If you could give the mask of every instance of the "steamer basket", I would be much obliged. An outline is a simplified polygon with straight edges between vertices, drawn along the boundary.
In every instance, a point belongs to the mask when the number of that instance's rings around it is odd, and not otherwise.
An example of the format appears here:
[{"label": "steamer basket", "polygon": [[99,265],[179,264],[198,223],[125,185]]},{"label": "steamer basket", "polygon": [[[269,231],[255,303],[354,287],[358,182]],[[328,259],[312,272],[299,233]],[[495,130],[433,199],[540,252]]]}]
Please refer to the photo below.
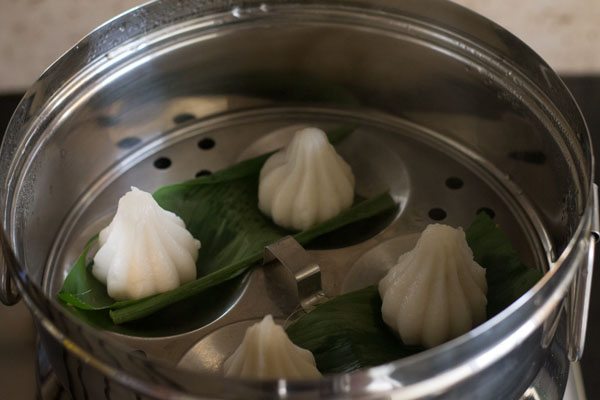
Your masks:
[{"label": "steamer basket", "polygon": [[[365,0],[263,1],[172,1],[157,1],[132,10],[98,28],[57,61],[27,92],[11,121],[2,144],[0,164],[3,257],[0,294],[7,305],[22,296],[33,313],[45,351],[60,382],[75,399],[309,398],[508,399],[562,399],[570,361],[579,359],[583,350],[598,212],[590,137],[576,104],[559,78],[536,54],[502,28],[450,2]],[[467,227],[479,209],[487,210],[509,234],[524,261],[547,272],[539,283],[505,311],[465,335],[426,352],[382,366],[307,382],[250,382],[211,376],[211,357],[221,359],[248,321],[269,312],[285,320],[291,307],[286,296],[271,289],[263,268],[220,289],[219,297],[203,296],[207,309],[190,316],[188,326],[150,327],[152,338],[141,337],[137,331],[104,332],[82,323],[54,300],[57,292],[84,242],[108,221],[119,197],[132,185],[148,190],[222,168],[285,143],[295,125],[358,127],[338,148],[356,172],[358,194],[368,197],[387,187],[400,205],[397,215],[365,233],[361,241],[332,243],[329,247],[309,252],[321,265],[325,292],[334,295],[353,288],[365,276],[366,266],[389,262],[412,243],[415,233],[434,220]]]}]

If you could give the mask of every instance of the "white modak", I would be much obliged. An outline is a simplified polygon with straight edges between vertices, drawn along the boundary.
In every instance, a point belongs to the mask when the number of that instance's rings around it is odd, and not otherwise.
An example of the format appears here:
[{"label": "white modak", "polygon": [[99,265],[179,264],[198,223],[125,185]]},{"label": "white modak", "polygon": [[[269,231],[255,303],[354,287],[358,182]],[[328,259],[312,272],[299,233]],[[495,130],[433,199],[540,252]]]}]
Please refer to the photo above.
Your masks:
[{"label": "white modak", "polygon": [[297,346],[291,341],[282,327],[274,323],[272,316],[267,314],[262,321],[251,326],[246,331],[243,341],[233,354],[226,360],[223,367],[225,376],[230,377],[253,379],[316,379],[322,376],[316,367],[315,359],[311,352]]},{"label": "white modak", "polygon": [[322,130],[315,128],[307,128],[297,131],[288,146],[273,155],[267,160],[260,173],[259,194],[259,207],[262,212],[272,218],[277,225],[297,231],[305,230],[329,219],[350,208],[353,204],[355,181],[351,168],[336,151]]},{"label": "white modak", "polygon": [[189,281],[196,279],[196,262],[201,242],[194,238],[186,228],[183,220],[172,212],[162,209],[150,194],[133,187],[119,201],[117,211],[111,223],[99,233],[99,249],[95,256],[92,271],[94,276],[106,285],[109,296],[116,300],[137,299],[171,290]]},{"label": "white modak", "polygon": [[379,283],[379,291],[383,301],[382,313],[385,323],[398,333],[403,342],[408,345],[422,345],[426,347],[432,347],[465,333],[486,320],[487,291],[486,270],[474,261],[472,252],[467,243],[463,230],[440,224],[434,224],[428,226],[422,233],[414,249],[400,256],[397,263]]}]

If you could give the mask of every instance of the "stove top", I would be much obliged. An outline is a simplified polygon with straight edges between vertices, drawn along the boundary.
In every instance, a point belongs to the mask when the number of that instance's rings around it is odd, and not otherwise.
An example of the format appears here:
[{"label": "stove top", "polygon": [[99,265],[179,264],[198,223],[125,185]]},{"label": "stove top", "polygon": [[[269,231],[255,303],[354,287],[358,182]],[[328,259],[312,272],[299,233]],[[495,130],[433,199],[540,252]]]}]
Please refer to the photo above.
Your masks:
[{"label": "stove top", "polygon": [[[23,303],[9,309],[0,305],[0,320],[7,329],[0,330],[0,386],[3,399],[9,400],[16,399],[66,400],[70,397],[59,385],[42,351],[35,352],[36,345],[33,324]],[[600,399],[600,382],[596,377],[596,366],[600,365],[600,306],[600,290],[593,291],[590,306],[586,347],[581,364],[573,364],[564,400],[586,400],[585,392],[588,399]],[[600,113],[595,111],[600,103],[600,75],[592,77],[564,77],[565,82],[572,92],[582,110],[595,143],[596,160],[600,160]],[[23,94],[0,95],[0,136],[4,131],[12,113]],[[600,288],[600,273],[596,273],[593,278],[593,288]],[[533,400],[538,398],[536,393],[527,393],[525,398]],[[597,179],[600,175],[600,166],[597,162],[595,172]],[[599,252],[595,252],[600,259]],[[600,265],[597,259],[596,265]]]}]

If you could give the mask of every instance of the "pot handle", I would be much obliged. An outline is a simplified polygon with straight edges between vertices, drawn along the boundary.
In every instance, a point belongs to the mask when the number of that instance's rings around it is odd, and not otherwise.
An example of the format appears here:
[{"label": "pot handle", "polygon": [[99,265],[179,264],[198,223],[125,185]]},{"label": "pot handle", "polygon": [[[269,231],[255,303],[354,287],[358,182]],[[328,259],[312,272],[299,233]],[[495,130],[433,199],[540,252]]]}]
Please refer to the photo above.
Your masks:
[{"label": "pot handle", "polygon": [[0,300],[3,304],[8,306],[16,304],[20,299],[20,295],[8,270],[7,259],[10,259],[6,253],[8,252],[7,247],[4,242],[4,235],[0,231]]},{"label": "pot handle", "polygon": [[569,329],[568,356],[571,362],[580,360],[584,350],[587,326],[589,305],[595,254],[595,248],[599,238],[599,210],[598,187],[595,183],[592,188],[593,204],[591,230],[589,234],[589,246],[587,258],[579,270],[571,287],[569,297],[572,311],[569,316]]}]

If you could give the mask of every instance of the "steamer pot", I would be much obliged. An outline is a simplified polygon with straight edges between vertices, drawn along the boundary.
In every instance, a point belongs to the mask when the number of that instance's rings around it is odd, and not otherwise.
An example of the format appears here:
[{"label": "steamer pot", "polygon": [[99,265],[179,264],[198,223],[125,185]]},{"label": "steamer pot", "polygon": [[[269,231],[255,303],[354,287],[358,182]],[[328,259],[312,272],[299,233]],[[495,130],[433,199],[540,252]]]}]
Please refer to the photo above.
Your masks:
[{"label": "steamer pot", "polygon": [[[578,359],[583,351],[598,213],[590,136],[576,104],[553,70],[523,43],[490,21],[447,1],[335,0],[194,1],[164,0],[138,7],[99,27],[53,64],[28,91],[13,116],[2,143],[0,165],[2,225],[1,296],[5,304],[15,303],[21,295],[33,314],[42,343],[58,379],[74,399],[314,398],[561,399],[570,362]],[[149,190],[166,183],[186,179],[205,170],[217,170],[280,139],[264,134],[292,124],[334,125],[346,121],[359,125],[356,140],[345,147],[364,193],[386,184],[402,206],[393,223],[373,235],[380,239],[405,227],[420,228],[435,218],[454,224],[467,224],[479,207],[491,208],[525,260],[547,272],[542,280],[504,312],[457,339],[413,357],[348,374],[333,375],[314,382],[247,382],[181,369],[166,359],[139,351],[140,339],[125,333],[107,333],[81,323],[56,302],[55,295],[80,245],[109,217],[117,198],[133,183]],[[195,323],[193,330],[216,326],[246,294],[247,286],[231,287],[231,303],[211,305],[218,311]],[[339,254],[356,256],[358,265],[373,254],[355,243],[340,245]],[[153,343],[160,343],[160,337],[187,337],[185,332],[159,332]],[[458,178],[465,186],[458,190],[443,184],[448,177]],[[182,351],[164,345],[164,353]]]}]

